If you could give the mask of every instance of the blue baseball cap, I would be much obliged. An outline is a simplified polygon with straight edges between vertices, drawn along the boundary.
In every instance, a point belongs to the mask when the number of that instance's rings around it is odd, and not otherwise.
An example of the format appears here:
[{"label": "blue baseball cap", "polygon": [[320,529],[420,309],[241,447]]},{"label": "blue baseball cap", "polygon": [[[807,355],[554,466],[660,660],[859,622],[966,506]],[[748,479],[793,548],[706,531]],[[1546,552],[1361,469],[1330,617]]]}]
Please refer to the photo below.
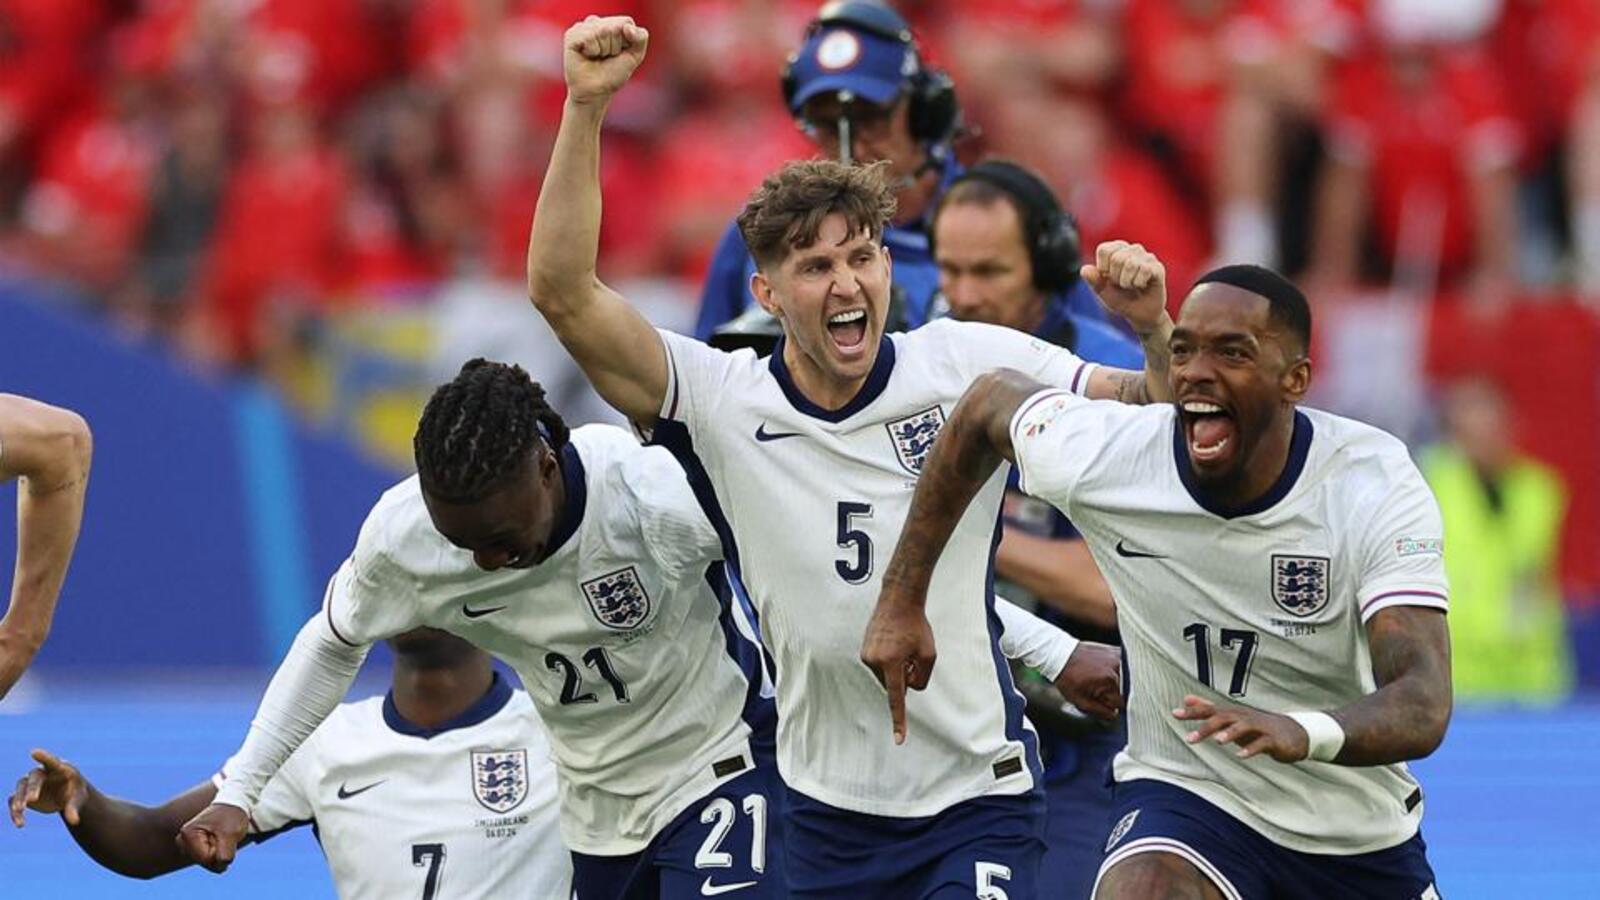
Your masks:
[{"label": "blue baseball cap", "polygon": [[919,62],[914,48],[907,42],[839,23],[826,25],[810,36],[795,56],[791,69],[795,87],[790,103],[791,113],[798,115],[807,101],[822,94],[848,91],[857,98],[882,106],[890,105],[918,72]]}]

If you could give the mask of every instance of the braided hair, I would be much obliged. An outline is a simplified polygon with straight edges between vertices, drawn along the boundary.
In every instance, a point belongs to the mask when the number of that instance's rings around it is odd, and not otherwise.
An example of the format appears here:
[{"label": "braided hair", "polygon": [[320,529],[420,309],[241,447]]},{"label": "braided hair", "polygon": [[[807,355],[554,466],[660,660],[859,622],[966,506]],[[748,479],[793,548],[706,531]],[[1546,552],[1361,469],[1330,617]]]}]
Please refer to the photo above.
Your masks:
[{"label": "braided hair", "polygon": [[542,443],[555,450],[567,444],[569,430],[559,415],[546,403],[544,390],[521,367],[477,358],[465,363],[454,380],[439,387],[428,401],[414,437],[414,458],[423,484],[430,493],[453,502],[480,501],[516,473],[525,458]]}]

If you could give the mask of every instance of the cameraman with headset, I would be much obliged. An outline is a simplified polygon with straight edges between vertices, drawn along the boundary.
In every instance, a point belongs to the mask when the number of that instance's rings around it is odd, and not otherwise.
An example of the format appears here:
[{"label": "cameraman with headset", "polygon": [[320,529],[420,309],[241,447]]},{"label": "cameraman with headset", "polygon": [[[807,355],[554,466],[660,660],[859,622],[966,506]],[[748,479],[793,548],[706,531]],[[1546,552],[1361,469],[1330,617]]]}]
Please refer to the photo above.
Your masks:
[{"label": "cameraman with headset", "polygon": [[[1139,346],[1099,317],[1078,313],[1071,301],[1074,289],[1084,290],[1079,276],[1080,246],[1076,225],[1040,176],[1014,163],[993,158],[971,167],[948,185],[931,214],[930,249],[939,273],[941,290],[935,310],[955,318],[1011,327],[1070,350],[1088,361],[1137,370],[1145,365]],[[1049,682],[1019,671],[1017,682],[1028,699],[1027,713],[1040,732],[1047,804],[1046,850],[1041,866],[1040,885],[1050,885],[1054,897],[1087,897],[1091,891],[1111,822],[1110,761],[1127,740],[1124,725],[1107,726],[1070,710]],[[997,593],[1084,638],[1116,644],[1116,614],[1110,591],[1076,529],[1058,510],[1019,491],[1014,468],[1003,510],[1004,530],[995,561]]]},{"label": "cameraman with headset", "polygon": [[[825,156],[864,163],[884,161],[897,184],[898,211],[882,239],[893,260],[894,297],[887,331],[910,330],[933,318],[939,273],[928,248],[927,217],[941,194],[964,171],[955,157],[954,143],[965,131],[954,83],[946,72],[926,67],[908,22],[890,6],[871,0],[836,0],[823,6],[807,29],[802,46],[785,62],[780,85],[787,108]],[[780,332],[774,320],[751,302],[749,283],[755,268],[736,226],[730,223],[714,252],[702,294],[694,336],[725,347],[754,346],[769,348]],[[1090,290],[1079,288],[1072,296],[1074,310],[1104,322],[1108,319]]]}]

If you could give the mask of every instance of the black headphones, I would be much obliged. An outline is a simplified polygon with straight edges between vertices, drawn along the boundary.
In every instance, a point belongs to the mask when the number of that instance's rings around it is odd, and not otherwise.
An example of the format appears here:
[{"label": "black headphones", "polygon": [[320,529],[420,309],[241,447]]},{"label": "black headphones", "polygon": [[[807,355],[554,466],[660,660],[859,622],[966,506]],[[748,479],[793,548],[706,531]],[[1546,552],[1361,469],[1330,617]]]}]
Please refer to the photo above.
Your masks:
[{"label": "black headphones", "polygon": [[[1035,287],[1046,293],[1061,293],[1073,287],[1080,277],[1081,251],[1080,237],[1076,223],[1060,204],[1054,193],[1038,175],[1017,163],[991,158],[965,171],[946,188],[946,195],[959,184],[968,181],[982,181],[1003,191],[1016,202],[1022,213],[1022,222]],[[930,227],[930,251],[932,247],[932,231]]]},{"label": "black headphones", "polygon": [[[915,71],[906,77],[910,105],[909,120],[911,134],[917,140],[936,149],[947,147],[962,130],[962,118],[952,78],[943,70],[929,69],[924,66],[909,24],[900,14],[886,4],[869,0],[834,0],[821,7],[817,16],[807,27],[802,46],[824,29],[833,26],[844,26],[902,43],[916,59]],[[781,88],[786,108],[793,110],[792,100],[800,89],[794,71],[799,51],[787,58],[781,73]]]}]

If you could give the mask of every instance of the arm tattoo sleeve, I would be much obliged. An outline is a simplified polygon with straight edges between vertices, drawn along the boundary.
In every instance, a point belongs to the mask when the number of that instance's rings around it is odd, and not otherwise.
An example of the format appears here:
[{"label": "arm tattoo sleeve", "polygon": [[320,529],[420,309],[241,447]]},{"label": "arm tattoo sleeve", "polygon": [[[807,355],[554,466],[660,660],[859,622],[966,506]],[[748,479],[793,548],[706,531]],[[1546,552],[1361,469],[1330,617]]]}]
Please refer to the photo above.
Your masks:
[{"label": "arm tattoo sleeve", "polygon": [[1379,690],[1331,713],[1346,731],[1346,741],[1336,761],[1340,764],[1356,766],[1379,765],[1425,757],[1441,743],[1451,712],[1448,632],[1443,613],[1430,608],[1400,606],[1379,611],[1367,624],[1372,670]]}]

